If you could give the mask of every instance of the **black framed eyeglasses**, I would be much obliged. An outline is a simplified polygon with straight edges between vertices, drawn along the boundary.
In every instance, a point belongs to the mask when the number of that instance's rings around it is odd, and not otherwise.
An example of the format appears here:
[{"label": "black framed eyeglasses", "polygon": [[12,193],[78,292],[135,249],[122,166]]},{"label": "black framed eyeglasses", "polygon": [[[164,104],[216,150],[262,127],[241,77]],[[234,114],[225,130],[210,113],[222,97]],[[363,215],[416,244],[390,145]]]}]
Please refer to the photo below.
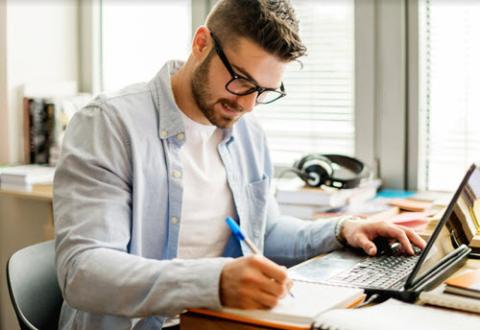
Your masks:
[{"label": "black framed eyeglasses", "polygon": [[249,78],[237,74],[228,60],[218,40],[212,32],[210,32],[212,38],[214,42],[215,51],[230,74],[232,78],[226,83],[225,88],[227,91],[235,95],[242,96],[248,95],[257,92],[256,104],[266,104],[271,103],[287,95],[286,94],[283,81],[279,89],[265,88],[259,86]]}]

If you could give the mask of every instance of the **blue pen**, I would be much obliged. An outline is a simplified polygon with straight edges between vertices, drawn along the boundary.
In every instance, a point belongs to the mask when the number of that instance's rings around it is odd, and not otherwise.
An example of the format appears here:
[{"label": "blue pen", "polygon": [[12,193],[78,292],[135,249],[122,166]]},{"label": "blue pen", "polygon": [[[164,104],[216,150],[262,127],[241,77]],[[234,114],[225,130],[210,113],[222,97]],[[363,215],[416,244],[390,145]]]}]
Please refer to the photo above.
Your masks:
[{"label": "blue pen", "polygon": [[226,220],[227,224],[231,230],[235,238],[240,242],[245,242],[245,243],[252,252],[254,254],[260,254],[260,252],[253,243],[250,239],[245,236],[238,225],[231,217],[227,217]]},{"label": "blue pen", "polygon": [[[253,254],[261,254],[259,250],[258,249],[249,238],[245,236],[238,225],[231,217],[227,217],[226,220],[227,224],[232,232],[232,233],[236,239],[240,242],[244,242],[246,244]],[[289,292],[290,296],[294,297],[294,296],[289,289]]]}]

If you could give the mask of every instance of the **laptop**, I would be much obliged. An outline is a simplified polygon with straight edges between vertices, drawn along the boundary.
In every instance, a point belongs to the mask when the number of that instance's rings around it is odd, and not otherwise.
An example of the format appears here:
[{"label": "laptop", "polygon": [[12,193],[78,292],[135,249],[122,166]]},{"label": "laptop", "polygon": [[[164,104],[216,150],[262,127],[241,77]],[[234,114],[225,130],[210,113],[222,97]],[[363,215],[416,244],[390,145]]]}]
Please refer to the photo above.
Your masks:
[{"label": "laptop", "polygon": [[[451,222],[458,218],[458,202],[464,202],[463,196],[479,189],[472,189],[472,187],[480,188],[480,168],[474,163],[467,172],[444,213],[435,228],[423,251],[417,250],[414,256],[401,254],[399,249],[391,246],[376,256],[370,257],[358,249],[347,248],[338,250],[321,257],[311,259],[289,269],[289,276],[295,280],[331,285],[363,288],[368,295],[377,294],[381,299],[394,298],[409,302],[415,301],[421,291],[433,288],[462,266],[466,261],[472,249],[456,240],[452,230]],[[480,193],[475,198],[480,200]]]}]

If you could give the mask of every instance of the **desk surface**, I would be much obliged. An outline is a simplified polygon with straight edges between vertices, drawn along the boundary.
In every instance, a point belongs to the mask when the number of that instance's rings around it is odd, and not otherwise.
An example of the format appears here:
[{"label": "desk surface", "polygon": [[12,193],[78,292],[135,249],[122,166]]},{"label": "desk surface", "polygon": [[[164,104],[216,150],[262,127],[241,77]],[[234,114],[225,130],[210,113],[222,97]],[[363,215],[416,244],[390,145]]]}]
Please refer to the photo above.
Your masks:
[{"label": "desk surface", "polygon": [[53,186],[50,184],[39,184],[37,185],[33,185],[31,189],[26,189],[18,188],[20,189],[2,188],[0,186],[0,196],[9,196],[22,198],[27,199],[43,201],[51,202],[53,197]]},{"label": "desk surface", "polygon": [[[186,330],[191,330],[198,329],[200,324],[202,329],[211,330],[221,330],[225,329],[240,330],[249,330],[268,329],[261,326],[243,323],[236,321],[222,319],[215,317],[202,315],[191,312],[186,313],[181,315],[181,329]],[[476,259],[469,259],[462,268],[457,271],[457,273],[463,271],[467,269],[480,269],[480,260]],[[280,326],[278,329],[291,329],[291,327],[287,326],[284,328]]]}]

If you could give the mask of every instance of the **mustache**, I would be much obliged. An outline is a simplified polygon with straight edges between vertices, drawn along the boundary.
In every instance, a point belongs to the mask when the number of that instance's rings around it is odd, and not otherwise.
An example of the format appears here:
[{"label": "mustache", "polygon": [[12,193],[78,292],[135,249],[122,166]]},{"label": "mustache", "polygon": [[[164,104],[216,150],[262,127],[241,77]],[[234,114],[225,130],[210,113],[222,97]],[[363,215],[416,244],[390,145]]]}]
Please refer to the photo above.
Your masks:
[{"label": "mustache", "polygon": [[243,107],[238,104],[238,103],[230,101],[231,100],[225,99],[219,99],[218,103],[222,103],[226,105],[232,110],[238,112],[242,112],[244,111]]}]

